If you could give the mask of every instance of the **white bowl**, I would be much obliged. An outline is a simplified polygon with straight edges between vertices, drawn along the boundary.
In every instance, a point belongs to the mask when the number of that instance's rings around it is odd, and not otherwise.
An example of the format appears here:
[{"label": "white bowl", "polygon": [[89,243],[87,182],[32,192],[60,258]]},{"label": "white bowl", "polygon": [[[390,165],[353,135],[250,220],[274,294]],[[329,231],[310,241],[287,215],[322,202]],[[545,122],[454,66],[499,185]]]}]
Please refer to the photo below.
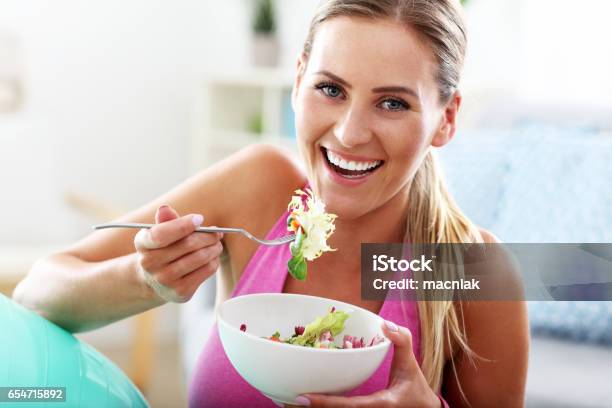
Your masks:
[{"label": "white bowl", "polygon": [[[386,356],[391,342],[387,339],[375,346],[352,349],[319,349],[298,346],[272,341],[261,337],[269,337],[278,330],[283,339],[292,336],[296,325],[305,326],[317,317],[326,315],[332,307],[350,314],[343,332],[335,338],[336,344],[340,345],[344,334],[365,338],[366,344],[377,334],[382,336],[381,325],[383,321],[378,315],[354,305],[320,297],[291,294],[275,293],[239,296],[225,301],[218,310],[218,325],[221,342],[230,361],[239,374],[250,384],[277,403],[293,404],[297,396],[304,393],[338,394],[353,389],[364,382],[375,372]],[[246,333],[240,330],[241,324],[247,324]]]}]

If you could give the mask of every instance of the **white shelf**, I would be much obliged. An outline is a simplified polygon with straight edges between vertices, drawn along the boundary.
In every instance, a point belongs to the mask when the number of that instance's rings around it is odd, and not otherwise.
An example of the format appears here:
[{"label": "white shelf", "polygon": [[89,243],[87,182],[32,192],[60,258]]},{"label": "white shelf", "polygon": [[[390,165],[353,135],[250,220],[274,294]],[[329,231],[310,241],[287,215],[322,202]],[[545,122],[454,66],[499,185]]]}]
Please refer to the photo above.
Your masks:
[{"label": "white shelf", "polygon": [[294,139],[279,135],[267,134],[251,134],[246,132],[226,131],[212,131],[208,136],[209,142],[207,145],[207,158],[211,164],[224,158],[232,154],[249,145],[260,143],[266,143],[276,145],[297,153],[297,148]]},{"label": "white shelf", "polygon": [[192,174],[233,153],[248,145],[261,142],[270,143],[295,150],[293,115],[291,107],[291,92],[293,84],[292,71],[259,68],[251,70],[231,73],[226,72],[210,75],[203,85],[197,108],[196,121],[196,129],[192,138],[191,149],[192,155],[190,165]]},{"label": "white shelf", "polygon": [[295,72],[291,70],[287,70],[268,68],[253,68],[253,69],[228,72],[222,72],[211,74],[206,82],[214,84],[222,84],[236,86],[267,88],[267,89],[292,87],[294,79]]}]

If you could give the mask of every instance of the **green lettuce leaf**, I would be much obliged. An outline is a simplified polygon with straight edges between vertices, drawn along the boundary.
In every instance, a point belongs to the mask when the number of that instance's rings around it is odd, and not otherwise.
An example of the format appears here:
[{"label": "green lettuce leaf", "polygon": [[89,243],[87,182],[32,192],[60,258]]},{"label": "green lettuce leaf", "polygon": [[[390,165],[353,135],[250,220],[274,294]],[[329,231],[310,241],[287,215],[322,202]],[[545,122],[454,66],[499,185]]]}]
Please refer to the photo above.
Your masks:
[{"label": "green lettuce leaf", "polygon": [[296,279],[302,281],[306,280],[307,272],[307,267],[305,259],[300,256],[295,257],[295,256],[290,259],[288,263],[288,270],[291,275]]},{"label": "green lettuce leaf", "polygon": [[290,245],[290,249],[292,257],[288,263],[288,270],[291,275],[296,279],[302,281],[306,280],[307,272],[307,265],[302,253],[302,248],[304,241],[305,235],[300,227],[296,233],[296,238]]},{"label": "green lettuce leaf", "polygon": [[291,339],[291,343],[303,346],[306,345],[312,345],[317,341],[321,334],[327,331],[330,331],[333,337],[339,334],[344,330],[344,325],[349,316],[346,312],[336,310],[333,312],[329,312],[325,317],[318,317],[312,322],[305,327],[304,333]]}]

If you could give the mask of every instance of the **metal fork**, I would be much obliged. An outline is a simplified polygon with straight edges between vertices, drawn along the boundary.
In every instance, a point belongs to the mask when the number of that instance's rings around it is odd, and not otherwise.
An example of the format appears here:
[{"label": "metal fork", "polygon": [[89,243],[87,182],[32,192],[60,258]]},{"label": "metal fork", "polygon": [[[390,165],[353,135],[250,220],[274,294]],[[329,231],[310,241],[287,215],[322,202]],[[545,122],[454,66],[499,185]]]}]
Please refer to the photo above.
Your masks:
[{"label": "metal fork", "polygon": [[[197,227],[194,232],[210,232],[233,233],[240,233],[252,240],[262,245],[275,246],[289,243],[295,240],[295,233],[271,240],[257,238],[244,229],[240,228],[207,227]],[[103,224],[92,226],[96,230],[110,228],[135,228],[140,229],[145,228],[149,229],[158,224],[130,223],[110,223],[108,224]]]}]

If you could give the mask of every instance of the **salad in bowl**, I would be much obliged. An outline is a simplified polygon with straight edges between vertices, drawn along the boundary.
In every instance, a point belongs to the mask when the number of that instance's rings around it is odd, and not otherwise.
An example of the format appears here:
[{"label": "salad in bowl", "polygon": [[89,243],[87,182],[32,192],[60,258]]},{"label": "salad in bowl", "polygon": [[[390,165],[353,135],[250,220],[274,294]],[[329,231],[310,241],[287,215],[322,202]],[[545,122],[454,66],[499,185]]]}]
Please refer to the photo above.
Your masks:
[{"label": "salad in bowl", "polygon": [[293,404],[298,395],[309,393],[341,394],[359,386],[373,374],[383,361],[392,343],[382,335],[383,318],[367,310],[347,303],[320,297],[282,293],[263,293],[234,297],[221,304],[217,313],[217,318],[220,340],[228,359],[236,370],[248,383],[279,404]]},{"label": "salad in bowl", "polygon": [[[307,347],[331,349],[349,349],[373,346],[384,341],[383,337],[377,334],[366,344],[364,337],[360,337],[344,334],[341,341],[338,345],[335,339],[344,331],[345,321],[349,318],[349,314],[331,307],[329,313],[322,317],[318,317],[306,326],[295,326],[293,334],[288,338],[282,339],[279,331],[274,332],[268,339],[274,341],[300,346]],[[247,326],[244,322],[240,327],[241,331],[246,332]]]}]

